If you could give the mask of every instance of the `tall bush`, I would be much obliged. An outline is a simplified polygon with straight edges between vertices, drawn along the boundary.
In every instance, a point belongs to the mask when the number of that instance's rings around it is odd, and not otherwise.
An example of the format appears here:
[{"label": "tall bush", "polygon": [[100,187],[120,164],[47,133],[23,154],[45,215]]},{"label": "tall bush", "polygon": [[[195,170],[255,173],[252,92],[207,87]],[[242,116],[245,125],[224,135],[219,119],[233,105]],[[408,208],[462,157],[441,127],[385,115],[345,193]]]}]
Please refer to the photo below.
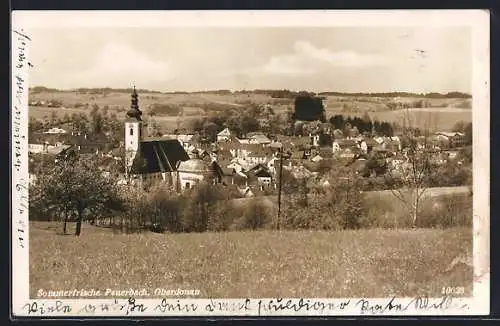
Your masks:
[{"label": "tall bush", "polygon": [[255,230],[263,228],[271,223],[271,218],[269,208],[257,197],[252,199],[244,211],[239,221],[238,226],[242,229],[246,229]]}]

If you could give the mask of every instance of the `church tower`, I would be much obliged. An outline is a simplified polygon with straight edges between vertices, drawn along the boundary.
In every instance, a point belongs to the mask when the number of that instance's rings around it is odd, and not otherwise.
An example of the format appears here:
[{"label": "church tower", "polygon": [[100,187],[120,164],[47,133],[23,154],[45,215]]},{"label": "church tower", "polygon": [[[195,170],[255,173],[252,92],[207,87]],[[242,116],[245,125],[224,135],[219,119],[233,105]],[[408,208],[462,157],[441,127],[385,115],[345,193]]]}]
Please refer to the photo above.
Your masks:
[{"label": "church tower", "polygon": [[127,118],[125,122],[125,171],[127,175],[131,168],[135,157],[137,153],[140,149],[140,145],[142,129],[142,120],[141,118],[142,112],[139,108],[138,101],[138,94],[134,85],[132,96],[131,94],[131,105],[130,109],[127,113]]}]

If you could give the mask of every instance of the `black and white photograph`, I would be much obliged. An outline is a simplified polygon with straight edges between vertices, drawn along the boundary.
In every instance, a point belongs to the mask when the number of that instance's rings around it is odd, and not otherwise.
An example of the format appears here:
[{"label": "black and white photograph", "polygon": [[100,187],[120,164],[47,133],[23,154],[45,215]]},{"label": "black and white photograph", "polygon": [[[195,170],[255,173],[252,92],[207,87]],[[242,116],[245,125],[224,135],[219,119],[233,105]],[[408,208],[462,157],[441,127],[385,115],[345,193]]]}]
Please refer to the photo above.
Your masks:
[{"label": "black and white photograph", "polygon": [[468,315],[489,313],[489,17],[486,11],[418,11],[178,12],[14,12],[12,19],[12,254],[14,311],[23,316],[241,315]]}]

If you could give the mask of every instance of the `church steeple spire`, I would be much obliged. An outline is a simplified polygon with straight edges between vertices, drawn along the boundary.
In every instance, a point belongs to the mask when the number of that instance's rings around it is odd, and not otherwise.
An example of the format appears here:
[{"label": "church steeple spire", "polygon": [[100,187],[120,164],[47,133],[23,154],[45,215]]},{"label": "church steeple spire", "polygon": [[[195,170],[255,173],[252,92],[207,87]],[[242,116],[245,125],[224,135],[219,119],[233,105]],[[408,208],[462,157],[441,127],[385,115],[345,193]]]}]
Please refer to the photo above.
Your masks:
[{"label": "church steeple spire", "polygon": [[133,91],[131,95],[131,105],[130,109],[127,113],[127,114],[130,118],[134,118],[139,121],[142,121],[141,117],[142,113],[143,112],[139,109],[138,100],[138,95],[134,84],[133,89]]}]

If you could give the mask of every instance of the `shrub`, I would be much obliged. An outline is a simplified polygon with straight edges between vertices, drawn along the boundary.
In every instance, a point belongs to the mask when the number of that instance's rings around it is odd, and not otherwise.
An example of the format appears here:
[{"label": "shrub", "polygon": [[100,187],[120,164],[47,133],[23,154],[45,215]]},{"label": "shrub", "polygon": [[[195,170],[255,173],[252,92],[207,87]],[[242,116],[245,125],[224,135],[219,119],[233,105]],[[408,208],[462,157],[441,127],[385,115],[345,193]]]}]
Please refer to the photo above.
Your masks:
[{"label": "shrub", "polygon": [[[424,197],[421,202],[418,216],[416,226],[424,228],[443,228],[465,226],[472,226],[472,196],[469,194],[454,194],[436,197]],[[412,227],[412,218],[403,204],[391,197],[381,195],[369,198],[364,202],[368,213],[367,221],[363,225],[363,227],[392,228],[408,228]]]},{"label": "shrub", "polygon": [[332,186],[326,191],[319,189],[316,193],[313,200],[308,200],[306,206],[301,195],[289,195],[285,202],[285,206],[283,222],[285,228],[290,229],[313,229],[324,230],[355,229],[365,227],[367,223],[366,209],[363,203],[364,199],[357,180],[337,180],[337,182],[331,182]]},{"label": "shrub", "polygon": [[270,211],[260,199],[257,197],[251,200],[249,204],[244,210],[242,215],[235,223],[233,227],[235,229],[246,229],[255,230],[263,228],[270,225],[271,219]]},{"label": "shrub", "polygon": [[463,195],[446,195],[439,198],[440,199],[425,198],[421,205],[421,208],[417,222],[417,227],[438,228],[446,228],[462,226],[468,227],[472,226],[473,217],[472,204],[472,197],[467,194]]},{"label": "shrub", "polygon": [[161,229],[167,230],[173,232],[179,232],[181,229],[180,214],[181,200],[178,195],[169,191],[164,188],[155,190],[149,199],[151,224],[161,226]]},{"label": "shrub", "polygon": [[217,232],[230,230],[231,226],[233,223],[236,210],[230,202],[226,201],[220,201],[215,204],[213,215],[209,220],[208,226],[208,230],[211,231]]}]

